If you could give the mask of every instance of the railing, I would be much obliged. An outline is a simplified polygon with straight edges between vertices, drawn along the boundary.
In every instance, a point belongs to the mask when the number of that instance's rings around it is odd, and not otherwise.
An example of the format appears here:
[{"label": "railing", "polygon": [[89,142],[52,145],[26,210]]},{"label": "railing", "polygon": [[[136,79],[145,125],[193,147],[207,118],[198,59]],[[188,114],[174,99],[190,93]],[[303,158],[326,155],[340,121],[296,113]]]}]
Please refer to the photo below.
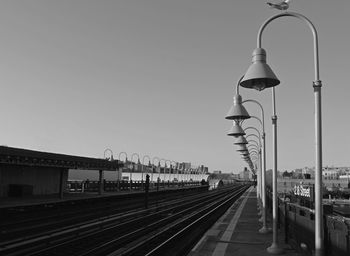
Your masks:
[{"label": "railing", "polygon": [[[289,202],[289,201],[279,197],[278,204],[278,218],[279,228],[282,228],[284,232],[285,242],[297,247],[302,248],[311,255],[315,247],[314,241],[314,220],[315,222],[314,210],[298,204]],[[350,255],[350,219],[334,215],[332,215],[332,205],[324,204],[324,241],[325,255],[330,256],[335,256]],[[271,211],[272,199],[271,190],[267,190],[267,206]]]},{"label": "railing", "polygon": [[[145,186],[145,182],[137,181],[128,181],[123,180],[119,181],[103,181],[103,190],[106,192],[111,192],[131,190],[144,190]],[[77,192],[81,193],[86,192],[99,192],[100,182],[98,181],[67,181],[67,192]],[[199,181],[189,181],[185,182],[181,181],[182,182],[159,181],[161,182],[154,182],[150,183],[150,189],[160,189],[182,187],[199,186],[203,184]]]}]

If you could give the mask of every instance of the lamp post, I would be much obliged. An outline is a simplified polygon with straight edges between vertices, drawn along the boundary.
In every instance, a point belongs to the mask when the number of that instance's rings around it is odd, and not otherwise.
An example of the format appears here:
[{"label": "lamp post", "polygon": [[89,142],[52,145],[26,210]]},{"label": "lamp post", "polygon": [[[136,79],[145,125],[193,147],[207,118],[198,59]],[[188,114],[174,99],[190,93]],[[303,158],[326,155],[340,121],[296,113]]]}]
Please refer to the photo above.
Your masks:
[{"label": "lamp post", "polygon": [[250,129],[256,131],[258,135],[257,137],[255,134],[251,134],[245,137],[247,138],[251,136],[258,138],[260,151],[260,165],[259,163],[260,168],[260,172],[257,171],[258,181],[258,190],[257,188],[258,193],[258,197],[259,201],[258,200],[259,206],[262,202],[261,203],[262,189],[262,169],[262,162],[263,160],[261,151],[262,145],[262,138],[261,134],[258,129],[257,129],[254,127],[248,127],[244,129],[244,133],[245,131]]},{"label": "lamp post", "polygon": [[[127,164],[128,158],[127,157],[127,153],[125,152],[120,152],[118,156],[118,160],[121,161],[121,156],[124,155],[125,155],[125,162],[123,163]],[[118,178],[119,179],[117,180],[122,179],[122,170],[121,168],[120,173]]]},{"label": "lamp post", "polygon": [[[262,171],[265,163],[264,158],[264,154],[262,150],[261,151],[262,145],[260,141],[260,136],[258,136],[254,134],[250,134],[246,136],[247,138],[252,137],[258,138],[256,139],[260,142],[258,142],[255,140],[251,139],[246,141],[250,143],[254,143],[254,144],[259,152],[260,152],[259,156],[260,162],[260,171],[261,169],[260,176],[258,170],[257,172],[257,191],[259,192],[259,196],[261,196],[257,198],[262,199],[258,201],[258,207],[260,208],[262,216],[263,214],[264,216],[264,207],[262,204],[263,190],[264,192],[265,188],[262,183]],[[263,215],[263,228],[266,227],[266,217],[265,219]],[[262,232],[258,231],[261,233],[266,233],[270,231],[268,230],[266,230],[265,232],[264,228]]]},{"label": "lamp post", "polygon": [[[164,162],[170,164],[168,165],[169,167],[168,184],[169,184],[170,178],[171,173],[170,175],[171,169],[171,161],[169,160],[167,160]],[[165,173],[164,171],[164,181],[165,179],[166,171]]]},{"label": "lamp post", "polygon": [[[170,171],[172,171],[172,169],[174,173],[173,177],[174,176],[172,180],[174,181],[175,179],[175,171],[177,171],[178,173],[178,171],[177,167],[178,163],[172,160],[170,166]],[[172,167],[176,169],[174,170],[172,168]],[[174,163],[174,165],[171,164]]]},{"label": "lamp post", "polygon": [[[163,182],[165,182],[165,178],[166,166],[166,161],[168,160],[166,160],[162,158],[163,159],[160,159],[159,164],[161,160],[162,162],[163,160],[164,164],[164,169],[163,178]],[[158,179],[159,178],[160,179],[161,168],[160,170]]]},{"label": "lamp post", "polygon": [[[267,218],[266,197],[266,153],[265,132],[264,115],[264,111],[262,106],[258,101],[250,99],[243,101],[242,104],[246,102],[250,102],[254,103],[259,106],[259,107],[261,111],[261,119],[258,118],[254,116],[250,116],[253,118],[257,119],[260,123],[262,127],[261,144],[261,150],[262,154],[261,156],[262,162],[260,179],[261,181],[261,189],[262,213],[262,217],[263,227],[258,231],[261,233],[265,234],[271,232],[271,229],[267,227]],[[237,93],[238,91],[238,85],[237,87]]]},{"label": "lamp post", "polygon": [[125,163],[128,161],[127,154],[126,152],[120,152],[118,156],[119,161],[121,161],[121,156],[124,155],[125,155]]},{"label": "lamp post", "polygon": [[145,158],[148,158],[149,162],[149,166],[150,165],[150,161],[151,161],[150,157],[148,155],[144,155],[142,159],[142,165],[141,169],[142,175],[141,179],[142,189],[143,187],[143,182],[144,184],[143,180],[144,168],[144,164]]},{"label": "lamp post", "polygon": [[152,169],[151,180],[153,183],[153,168],[155,168],[155,160],[159,161],[158,162],[158,166],[159,165],[160,159],[157,157],[153,157],[152,160]]},{"label": "lamp post", "polygon": [[[280,82],[271,69],[266,63],[266,52],[261,46],[262,38],[262,34],[267,25],[275,19],[286,16],[298,18],[306,23],[310,29],[313,35],[314,61],[314,76],[313,87],[314,89],[315,117],[315,255],[319,256],[323,255],[323,228],[322,189],[322,128],[321,105],[321,91],[322,83],[319,77],[319,64],[318,41],[317,31],[311,21],[301,14],[292,12],[285,12],[273,16],[266,20],[259,29],[257,39],[257,49],[254,50],[253,55],[253,62],[239,84],[244,87],[260,90],[278,85]],[[277,245],[277,159],[277,118],[275,110],[275,100],[274,89],[272,89],[273,107],[273,114],[272,118],[273,130],[274,161],[273,176],[273,234],[273,244],[268,248],[268,252],[277,254],[284,251]]]},{"label": "lamp post", "polygon": [[[110,159],[108,160],[113,161],[113,151],[110,149],[108,148],[104,150],[104,159]],[[107,152],[111,153],[110,154],[110,158],[107,158],[106,155]]]},{"label": "lamp post", "polygon": [[137,156],[138,161],[137,159],[138,164],[140,163],[140,159],[139,154],[135,153],[134,152],[131,156],[131,157],[130,161],[131,159],[132,170],[130,170],[130,190],[132,187],[132,172],[134,171],[135,167],[134,163],[133,162],[133,157],[136,156]]}]

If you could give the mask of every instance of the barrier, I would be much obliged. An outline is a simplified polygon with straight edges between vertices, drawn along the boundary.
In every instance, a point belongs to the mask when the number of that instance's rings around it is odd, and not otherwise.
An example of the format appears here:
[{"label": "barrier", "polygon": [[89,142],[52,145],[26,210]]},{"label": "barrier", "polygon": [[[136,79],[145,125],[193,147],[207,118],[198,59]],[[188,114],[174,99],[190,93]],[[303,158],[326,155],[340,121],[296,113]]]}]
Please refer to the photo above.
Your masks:
[{"label": "barrier", "polygon": [[[139,191],[143,191],[145,188],[145,182],[139,181],[131,181],[122,180],[118,181],[103,181],[103,187],[105,192],[112,192],[132,190]],[[99,192],[99,181],[94,181],[87,180],[83,181],[67,181],[67,192],[83,193],[84,192]],[[170,182],[170,181],[154,182],[150,183],[150,189],[158,189],[175,188],[184,187],[199,186],[204,185],[199,181],[180,182],[176,181]]]},{"label": "barrier", "polygon": [[[314,239],[314,227],[315,223],[314,210],[296,203],[289,202],[288,199],[282,198],[278,198],[278,219],[279,227],[284,229],[285,241],[298,249],[301,249],[301,244],[306,245],[306,249],[311,256],[315,248]],[[339,216],[332,215],[332,205],[324,204],[324,241],[325,255],[330,256],[350,256],[350,219]],[[272,205],[272,196],[271,191],[267,188],[267,198],[266,205],[271,211]]]}]

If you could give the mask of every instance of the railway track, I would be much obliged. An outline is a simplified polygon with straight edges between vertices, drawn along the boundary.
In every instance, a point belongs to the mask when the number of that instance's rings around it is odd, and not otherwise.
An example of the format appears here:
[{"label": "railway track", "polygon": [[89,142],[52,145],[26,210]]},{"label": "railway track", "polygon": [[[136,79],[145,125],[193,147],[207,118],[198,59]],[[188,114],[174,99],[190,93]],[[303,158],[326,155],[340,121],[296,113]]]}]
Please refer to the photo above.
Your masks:
[{"label": "railway track", "polygon": [[[102,200],[85,200],[68,202],[63,205],[59,204],[49,204],[32,209],[29,207],[16,207],[4,213],[0,213],[0,248],[7,241],[15,240],[20,241],[24,237],[30,238],[64,226],[68,227],[80,223],[83,225],[86,222],[92,221],[123,213],[130,211],[139,210],[144,208],[144,193],[138,195],[132,194],[126,195],[116,199],[112,197]],[[150,193],[149,200],[149,206],[157,205],[185,196],[201,193],[197,191],[185,190],[180,193],[174,194]]]},{"label": "railway track", "polygon": [[[93,221],[77,225],[54,230],[43,235],[6,243],[0,244],[0,255],[7,255],[82,255],[166,255],[182,255],[209,226],[246,190],[248,186],[240,186],[235,188],[228,188],[203,194],[190,196],[161,203],[146,210],[133,211],[122,214],[117,214]],[[174,245],[178,248],[176,252],[170,250]],[[191,237],[185,236],[191,231]]]}]

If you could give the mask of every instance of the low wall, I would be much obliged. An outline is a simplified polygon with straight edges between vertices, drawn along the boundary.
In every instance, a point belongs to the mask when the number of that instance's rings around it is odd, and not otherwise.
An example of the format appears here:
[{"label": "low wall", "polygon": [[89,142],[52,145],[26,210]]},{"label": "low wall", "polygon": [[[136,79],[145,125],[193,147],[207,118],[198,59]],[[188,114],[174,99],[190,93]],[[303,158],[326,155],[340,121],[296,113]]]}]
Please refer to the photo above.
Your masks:
[{"label": "low wall", "polygon": [[66,184],[68,177],[68,169],[52,167],[39,167],[29,166],[7,165],[2,164],[0,170],[0,197],[15,196],[38,195],[55,194],[59,193],[60,189],[60,185],[61,171],[63,171],[63,182],[62,186],[66,188]]}]

